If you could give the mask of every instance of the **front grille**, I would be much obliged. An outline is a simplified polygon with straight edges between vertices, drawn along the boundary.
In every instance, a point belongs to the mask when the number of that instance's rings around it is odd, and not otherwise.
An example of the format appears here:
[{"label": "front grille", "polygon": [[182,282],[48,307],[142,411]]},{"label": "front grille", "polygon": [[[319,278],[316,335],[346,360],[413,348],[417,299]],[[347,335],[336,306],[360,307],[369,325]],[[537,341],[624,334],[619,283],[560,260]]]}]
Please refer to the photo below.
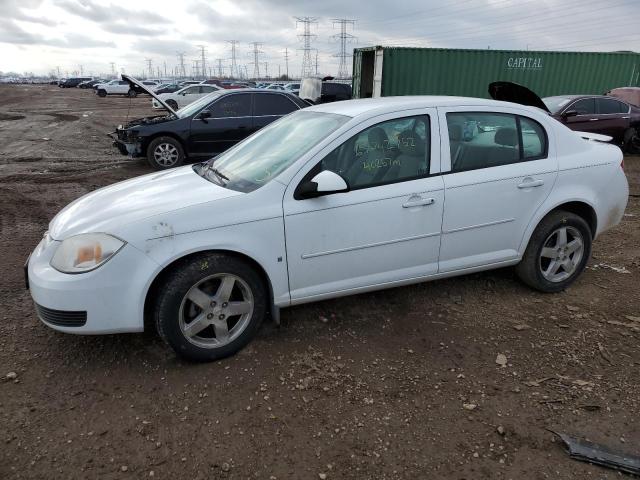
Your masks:
[{"label": "front grille", "polygon": [[47,323],[58,326],[67,327],[80,327],[85,325],[87,320],[87,311],[66,311],[50,309],[36,304],[35,306],[38,316]]}]

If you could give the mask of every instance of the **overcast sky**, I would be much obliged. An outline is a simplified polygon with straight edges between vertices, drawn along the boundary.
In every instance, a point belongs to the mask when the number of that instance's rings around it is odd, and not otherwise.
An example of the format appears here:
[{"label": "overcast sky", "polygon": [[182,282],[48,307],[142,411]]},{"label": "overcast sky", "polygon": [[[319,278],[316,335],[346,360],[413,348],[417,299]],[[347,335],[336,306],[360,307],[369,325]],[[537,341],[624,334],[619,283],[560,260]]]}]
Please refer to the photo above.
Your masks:
[{"label": "overcast sky", "polygon": [[217,67],[219,58],[228,75],[231,53],[227,40],[238,40],[237,59],[239,65],[246,65],[250,77],[253,72],[250,42],[261,42],[260,73],[265,74],[265,61],[271,76],[285,71],[284,51],[288,48],[290,57],[289,68],[291,75],[299,75],[302,60],[301,41],[302,26],[296,24],[296,17],[316,17],[318,22],[310,29],[315,36],[311,45],[318,51],[319,73],[337,74],[340,44],[332,37],[340,31],[332,22],[336,17],[356,20],[355,25],[347,31],[356,37],[349,48],[379,44],[432,47],[601,51],[626,50],[640,51],[640,0],[419,0],[126,0],[0,0],[0,71],[32,72],[43,75],[59,67],[63,76],[80,70],[81,65],[85,74],[97,75],[110,72],[113,61],[118,72],[125,71],[137,76],[149,73],[145,59],[151,59],[153,68],[170,71],[178,64],[176,52],[184,52],[188,74],[199,55],[198,45],[206,45],[207,67]]}]

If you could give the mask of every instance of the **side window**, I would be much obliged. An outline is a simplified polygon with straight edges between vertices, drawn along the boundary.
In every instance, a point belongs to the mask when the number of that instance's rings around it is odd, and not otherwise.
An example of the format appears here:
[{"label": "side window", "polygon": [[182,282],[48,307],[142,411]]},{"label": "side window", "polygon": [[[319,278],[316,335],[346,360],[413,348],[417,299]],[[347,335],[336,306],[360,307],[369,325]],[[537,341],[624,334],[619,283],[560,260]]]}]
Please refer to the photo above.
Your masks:
[{"label": "side window", "polygon": [[522,138],[523,152],[523,160],[529,160],[546,157],[547,147],[546,133],[542,126],[536,121],[523,117],[519,117],[520,123],[520,129]]},{"label": "side window", "polygon": [[198,86],[194,86],[186,89],[183,93],[187,94],[187,95],[191,94],[195,94],[199,93],[199,88]]},{"label": "side window", "polygon": [[451,161],[451,172],[457,172],[485,168],[514,163],[520,161],[520,142],[516,116],[508,114],[475,112],[466,112],[462,113],[447,113],[447,119],[450,143]]},{"label": "side window", "polygon": [[262,94],[257,93],[254,97],[254,115],[256,116],[285,115],[297,109],[296,105],[287,98],[282,95]]},{"label": "side window", "polygon": [[612,114],[625,113],[628,111],[628,107],[624,104],[616,100],[611,99],[599,98],[597,100],[598,114]]},{"label": "side window", "polygon": [[250,115],[251,105],[251,94],[234,94],[230,95],[225,95],[221,98],[209,106],[208,109],[210,111],[213,118],[234,117],[245,117]]},{"label": "side window", "polygon": [[576,111],[580,115],[592,115],[596,113],[595,104],[595,99],[591,98],[592,99],[585,99],[579,100],[574,103],[568,107],[567,111]]},{"label": "side window", "polygon": [[368,128],[348,140],[324,158],[314,171],[332,170],[345,178],[351,189],[358,189],[410,180],[428,175],[430,164],[430,116],[424,115],[396,119],[383,122]]}]

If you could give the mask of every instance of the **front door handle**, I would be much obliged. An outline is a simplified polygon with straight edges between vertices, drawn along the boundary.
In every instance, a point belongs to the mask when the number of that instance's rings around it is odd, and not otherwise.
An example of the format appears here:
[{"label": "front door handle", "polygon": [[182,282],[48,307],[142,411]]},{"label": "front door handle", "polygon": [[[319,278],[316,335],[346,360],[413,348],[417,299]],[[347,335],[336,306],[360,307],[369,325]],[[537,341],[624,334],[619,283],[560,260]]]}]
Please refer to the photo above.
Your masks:
[{"label": "front door handle", "polygon": [[524,189],[528,188],[537,187],[544,185],[544,181],[542,180],[536,180],[529,178],[516,186],[520,189]]},{"label": "front door handle", "polygon": [[411,200],[403,204],[402,205],[403,208],[411,208],[431,205],[435,203],[435,199],[433,198],[419,198],[421,199]]}]

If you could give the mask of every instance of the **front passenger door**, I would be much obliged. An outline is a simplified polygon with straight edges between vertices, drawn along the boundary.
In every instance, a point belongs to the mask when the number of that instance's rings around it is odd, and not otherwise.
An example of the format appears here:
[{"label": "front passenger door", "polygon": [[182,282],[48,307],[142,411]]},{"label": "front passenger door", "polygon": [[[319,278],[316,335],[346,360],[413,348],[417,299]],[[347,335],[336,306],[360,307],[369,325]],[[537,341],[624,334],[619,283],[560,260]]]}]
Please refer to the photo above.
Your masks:
[{"label": "front passenger door", "polygon": [[203,110],[208,112],[209,118],[204,118],[199,114],[194,116],[191,122],[190,153],[201,156],[211,156],[223,152],[245,138],[250,133],[251,123],[251,93],[231,93],[223,95]]},{"label": "front passenger door", "polygon": [[[443,181],[439,173],[439,133],[435,109],[421,109],[416,111],[388,114],[368,121],[355,132],[351,131],[326,148],[300,172],[289,185],[283,203],[291,299],[293,303],[344,293],[352,293],[420,279],[437,273],[444,196]],[[341,175],[352,190],[309,199],[295,197],[297,187],[325,169]]]}]

